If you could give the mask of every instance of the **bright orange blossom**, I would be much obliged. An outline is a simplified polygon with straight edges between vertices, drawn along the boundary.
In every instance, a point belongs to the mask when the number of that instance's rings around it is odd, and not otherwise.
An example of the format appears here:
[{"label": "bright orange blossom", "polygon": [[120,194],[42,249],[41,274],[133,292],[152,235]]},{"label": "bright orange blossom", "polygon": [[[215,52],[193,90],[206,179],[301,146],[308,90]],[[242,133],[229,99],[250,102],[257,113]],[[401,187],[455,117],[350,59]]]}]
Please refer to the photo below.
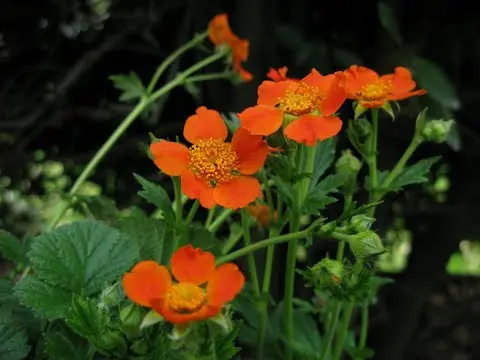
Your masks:
[{"label": "bright orange blossom", "polygon": [[345,79],[345,89],[347,98],[355,100],[362,106],[366,108],[377,108],[382,107],[388,100],[402,100],[414,96],[426,94],[426,90],[422,89],[411,91],[416,87],[416,83],[412,79],[412,75],[410,71],[403,67],[396,67],[394,73],[386,75],[380,76],[373,70],[366,67],[356,65],[352,65],[350,68],[344,71]]},{"label": "bright orange blossom", "polygon": [[233,56],[232,65],[234,70],[238,72],[244,81],[249,81],[253,78],[252,74],[244,69],[241,63],[248,59],[249,51],[249,41],[238,38],[232,31],[229,25],[227,14],[221,14],[214,17],[210,22],[208,28],[209,38],[215,46],[227,45],[231,48]]},{"label": "bright orange blossom", "polygon": [[181,177],[181,186],[183,193],[191,199],[198,199],[203,207],[210,208],[217,204],[226,208],[236,209],[245,207],[251,202],[262,195],[259,181],[253,176],[263,165],[270,150],[266,143],[261,136],[251,135],[247,130],[239,128],[234,134],[231,143],[225,141],[229,132],[219,112],[202,107],[197,108],[196,114],[189,117],[184,125],[184,136],[186,140],[193,144],[190,148],[178,143],[163,140],[150,144],[150,150],[153,155],[155,164],[167,175]]},{"label": "bright orange blossom", "polygon": [[128,298],[133,302],[142,306],[151,308],[171,323],[179,324],[203,320],[217,315],[221,310],[224,304],[234,299],[244,286],[245,280],[244,276],[235,264],[231,263],[224,264],[215,268],[215,256],[209,252],[204,252],[200,249],[188,245],[178,249],[171,258],[171,271],[177,282],[173,282],[170,274],[167,268],[152,261],[143,261],[136,264],[131,271],[124,275],[122,281],[123,287]]},{"label": "bright orange blossom", "polygon": [[324,76],[314,69],[306,77],[298,81],[290,79],[278,81],[265,81],[258,87],[258,98],[256,106],[248,108],[238,115],[240,120],[241,126],[255,135],[262,135],[267,136],[276,132],[282,125],[285,118],[292,120],[284,129],[285,136],[297,142],[312,146],[319,140],[323,140],[334,136],[340,131],[342,124],[341,119],[332,116],[340,107],[345,100],[345,93],[342,85],[342,74],[332,74]]}]

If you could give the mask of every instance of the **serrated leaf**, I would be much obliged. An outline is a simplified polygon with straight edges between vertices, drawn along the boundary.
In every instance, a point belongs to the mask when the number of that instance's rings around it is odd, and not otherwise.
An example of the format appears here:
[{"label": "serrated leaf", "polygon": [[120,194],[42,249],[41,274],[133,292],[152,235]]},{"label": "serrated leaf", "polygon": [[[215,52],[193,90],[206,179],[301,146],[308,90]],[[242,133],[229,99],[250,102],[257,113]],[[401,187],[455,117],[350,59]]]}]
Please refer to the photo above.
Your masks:
[{"label": "serrated leaf", "polygon": [[394,42],[398,45],[402,45],[402,37],[400,31],[399,25],[396,17],[395,12],[391,5],[385,2],[379,2],[377,6],[378,14],[380,22],[383,27],[388,33]]},{"label": "serrated leaf", "polygon": [[119,98],[120,101],[128,101],[138,99],[142,97],[146,94],[146,90],[141,80],[137,74],[133,72],[127,75],[123,74],[119,75],[113,75],[108,78],[113,81],[115,88],[116,88],[122,91],[122,93]]},{"label": "serrated leaf", "polygon": [[56,331],[47,333],[45,340],[45,351],[48,356],[48,359],[55,360],[81,360],[92,359],[92,355],[89,352],[89,344],[80,337],[75,337],[74,333],[68,334],[66,333],[67,327],[62,331]]},{"label": "serrated leaf", "polygon": [[142,185],[143,189],[137,193],[145,199],[150,203],[156,206],[161,210],[164,219],[168,226],[174,226],[175,222],[175,215],[172,208],[172,203],[167,193],[162,186],[153,183],[136,174],[134,174],[135,179]]},{"label": "serrated leaf", "polygon": [[461,108],[461,104],[456,90],[450,79],[440,67],[434,63],[426,59],[419,56],[415,56],[411,65],[416,79],[421,87],[426,89],[431,97],[442,104],[454,110],[457,110]]},{"label": "serrated leaf", "polygon": [[323,141],[318,142],[316,146],[316,150],[314,168],[310,185],[310,188],[313,188],[318,182],[321,177],[325,172],[333,163],[335,158],[336,142],[334,138],[330,138]]},{"label": "serrated leaf", "polygon": [[390,191],[398,190],[408,185],[415,184],[423,183],[428,181],[428,175],[431,167],[442,158],[439,156],[429,158],[420,160],[415,164],[411,166],[405,168],[395,180],[394,180],[390,186]]},{"label": "serrated leaf", "polygon": [[[169,231],[167,231],[165,222],[162,220],[148,218],[143,212],[136,210],[127,218],[120,219],[117,226],[122,232],[130,236],[132,240],[137,242],[141,260],[154,260],[159,263],[166,265],[169,263],[173,248],[173,234]],[[166,236],[168,232],[169,237]]]},{"label": "serrated leaf", "polygon": [[6,258],[12,261],[16,262],[21,263],[26,261],[26,257],[20,240],[13,235],[6,231],[0,229],[0,253]]},{"label": "serrated leaf", "polygon": [[[377,170],[377,187],[381,187],[382,183],[383,183],[390,173],[390,171],[386,170]],[[364,183],[365,190],[370,191],[371,191],[370,181],[370,177],[371,176],[367,175],[365,177],[365,185]]]},{"label": "serrated leaf", "polygon": [[284,180],[277,176],[273,178],[274,180],[278,195],[287,203],[285,204],[291,205],[293,200],[291,186],[284,181]]},{"label": "serrated leaf", "polygon": [[88,338],[101,336],[107,329],[109,322],[109,315],[107,311],[98,306],[98,304],[96,300],[90,298],[86,298],[78,296],[74,296],[71,307],[67,315],[66,323],[74,332],[83,337]]},{"label": "serrated leaf", "polygon": [[130,238],[119,231],[99,221],[87,220],[61,226],[52,231],[47,232],[37,237],[31,248],[29,255],[36,277],[54,286],[58,286],[74,293],[88,296],[101,291],[106,284],[115,280],[129,269],[139,258],[138,247]]},{"label": "serrated leaf", "polygon": [[72,295],[71,291],[50,285],[33,276],[27,276],[19,282],[16,285],[14,289],[15,296],[19,299],[20,303],[32,309],[42,317],[44,318],[51,319],[64,318],[70,306]]},{"label": "serrated leaf", "polygon": [[203,356],[199,357],[199,360],[225,359],[226,360],[232,359],[240,352],[241,348],[235,346],[235,341],[240,327],[240,323],[237,323],[229,334],[221,337],[215,337],[210,345],[210,352],[207,356]]},{"label": "serrated leaf", "polygon": [[0,359],[5,360],[20,360],[25,359],[30,351],[30,347],[28,344],[28,337],[26,331],[23,329],[18,327],[13,318],[8,313],[0,312]]}]

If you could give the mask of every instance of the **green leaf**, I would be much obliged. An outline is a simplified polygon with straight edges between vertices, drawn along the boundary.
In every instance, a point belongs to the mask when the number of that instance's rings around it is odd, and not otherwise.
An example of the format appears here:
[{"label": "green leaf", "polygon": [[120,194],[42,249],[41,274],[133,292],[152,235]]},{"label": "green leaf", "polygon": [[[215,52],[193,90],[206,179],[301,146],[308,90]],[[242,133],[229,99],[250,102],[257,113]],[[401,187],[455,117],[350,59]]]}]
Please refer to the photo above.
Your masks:
[{"label": "green leaf", "polygon": [[50,285],[33,276],[27,276],[16,284],[14,291],[15,295],[19,299],[20,303],[32,309],[42,317],[49,319],[54,319],[61,318],[65,316],[71,303],[72,294],[71,291]]},{"label": "green leaf", "polygon": [[98,302],[94,299],[77,296],[74,296],[71,307],[67,315],[66,323],[74,332],[83,337],[87,338],[98,337],[105,333],[109,324],[109,315],[107,311],[98,306]]},{"label": "green leaf", "polygon": [[53,286],[58,286],[71,292],[88,296],[101,291],[105,285],[115,280],[129,269],[139,258],[137,245],[127,236],[115,229],[99,221],[87,220],[61,226],[52,231],[47,232],[37,237],[32,246],[29,254],[36,277]]},{"label": "green leaf", "polygon": [[124,102],[141,98],[142,97],[147,94],[146,90],[141,80],[137,74],[131,71],[129,75],[122,74],[120,75],[113,75],[108,78],[113,81],[115,88],[116,88],[122,91],[122,93],[119,98],[119,100]]},{"label": "green leaf", "polygon": [[77,202],[73,204],[75,204],[75,208],[81,213],[89,217],[92,217],[97,220],[101,220],[110,223],[114,223],[117,217],[118,213],[115,202],[111,199],[105,196],[101,195],[95,196],[77,196]]},{"label": "green leaf", "polygon": [[0,253],[6,258],[12,261],[20,263],[26,262],[26,257],[20,240],[13,235],[6,231],[0,229]]},{"label": "green leaf", "polygon": [[48,359],[55,360],[84,360],[93,358],[93,354],[89,354],[89,345],[84,339],[76,335],[65,327],[66,329],[50,331],[45,335],[45,351],[48,356]]},{"label": "green leaf", "polygon": [[384,2],[379,2],[377,6],[378,14],[380,22],[383,27],[388,33],[394,42],[398,45],[402,45],[402,37],[400,31],[399,25],[396,17],[394,9],[388,3]]},{"label": "green leaf", "polygon": [[201,360],[223,359],[227,360],[232,359],[240,352],[241,348],[235,346],[235,342],[240,327],[240,323],[237,323],[234,327],[231,332],[224,336],[216,336],[213,340],[210,345],[210,353],[206,356],[202,356],[197,359]]},{"label": "green leaf", "polygon": [[143,189],[138,194],[145,199],[150,203],[156,206],[161,210],[166,223],[170,226],[174,226],[175,222],[175,217],[172,206],[172,202],[169,197],[167,193],[162,186],[153,183],[136,174],[134,174],[135,179],[142,185]]},{"label": "green leaf", "polygon": [[420,160],[415,164],[411,166],[405,168],[400,174],[392,183],[389,190],[392,191],[398,190],[408,185],[415,184],[423,183],[428,181],[428,175],[431,167],[442,158],[439,156],[429,158]]},{"label": "green leaf", "polygon": [[[133,241],[137,242],[139,249],[141,260],[154,260],[162,264],[167,265],[172,254],[173,235],[166,229],[166,223],[162,220],[152,219],[147,217],[144,213],[136,209],[132,213],[129,217],[120,219],[117,226],[122,232],[129,235]],[[167,233],[170,237],[166,237]]]},{"label": "green leaf", "polygon": [[415,56],[411,65],[411,66],[415,76],[420,86],[426,89],[431,97],[442,104],[454,110],[457,110],[461,108],[461,103],[458,97],[457,91],[451,81],[442,69],[434,63],[426,59],[419,56]]},{"label": "green leaf", "polygon": [[193,223],[188,230],[187,239],[187,243],[195,247],[201,248],[202,250],[212,252],[214,255],[219,256],[222,254],[222,244],[214,235],[214,234],[207,230],[202,224],[198,223]]},{"label": "green leaf", "polygon": [[229,133],[233,134],[240,126],[240,121],[236,113],[222,113],[221,115],[229,131]]},{"label": "green leaf", "polygon": [[1,311],[0,314],[0,359],[5,360],[21,360],[26,358],[30,351],[30,347],[28,344],[28,337],[26,331],[17,325],[11,315],[7,312]]},{"label": "green leaf", "polygon": [[302,206],[302,214],[315,214],[326,207],[326,206],[339,200],[328,195],[335,192],[342,185],[345,179],[342,174],[333,174],[328,176],[317,184],[315,187],[311,188]]},{"label": "green leaf", "polygon": [[316,153],[315,158],[314,169],[310,185],[310,188],[313,188],[318,182],[321,177],[325,172],[333,163],[335,158],[335,154],[336,142],[334,138],[330,138],[323,141],[318,142],[316,146]]}]

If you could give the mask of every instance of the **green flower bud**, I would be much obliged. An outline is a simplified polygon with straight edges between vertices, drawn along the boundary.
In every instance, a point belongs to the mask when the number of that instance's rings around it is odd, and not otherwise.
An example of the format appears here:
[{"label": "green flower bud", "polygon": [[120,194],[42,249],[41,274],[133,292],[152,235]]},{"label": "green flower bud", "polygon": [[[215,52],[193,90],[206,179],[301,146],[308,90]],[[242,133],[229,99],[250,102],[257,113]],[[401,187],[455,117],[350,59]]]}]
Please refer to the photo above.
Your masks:
[{"label": "green flower bud", "polygon": [[119,282],[114,284],[108,287],[103,290],[100,296],[100,307],[109,308],[118,305],[125,297],[125,296]]},{"label": "green flower bud", "polygon": [[353,128],[354,130],[360,138],[369,136],[372,130],[370,122],[366,119],[364,118],[360,118],[358,119],[353,121]]},{"label": "green flower bud", "polygon": [[133,304],[129,304],[129,305],[125,307],[120,310],[120,323],[121,321],[120,327],[121,331],[128,337],[126,338],[132,338],[139,337],[141,334],[140,326],[142,322],[142,312],[140,308]]},{"label": "green flower bud", "polygon": [[336,162],[335,166],[337,173],[346,175],[353,174],[357,174],[360,169],[362,165],[360,160],[352,154],[352,152],[348,149],[342,152],[342,156]]},{"label": "green flower bud", "polygon": [[311,273],[315,279],[316,284],[318,287],[327,289],[338,288],[343,278],[344,270],[344,265],[339,261],[327,258],[323,258],[320,262],[316,264],[310,269]]},{"label": "green flower bud", "polygon": [[382,254],[385,250],[383,245],[381,239],[374,231],[369,230],[360,233],[354,236],[349,242],[350,249],[358,260],[361,260]]},{"label": "green flower bud", "polygon": [[371,226],[375,221],[375,219],[366,215],[362,214],[360,214],[352,217],[350,221],[350,227],[355,233],[359,233],[366,230],[369,230]]},{"label": "green flower bud", "polygon": [[304,245],[298,245],[296,255],[297,261],[301,262],[305,262],[307,259],[307,251]]},{"label": "green flower bud", "polygon": [[454,123],[454,120],[450,120],[446,121],[442,119],[437,120],[432,120],[427,122],[422,132],[422,136],[424,140],[439,143],[445,142],[447,138],[449,132]]}]

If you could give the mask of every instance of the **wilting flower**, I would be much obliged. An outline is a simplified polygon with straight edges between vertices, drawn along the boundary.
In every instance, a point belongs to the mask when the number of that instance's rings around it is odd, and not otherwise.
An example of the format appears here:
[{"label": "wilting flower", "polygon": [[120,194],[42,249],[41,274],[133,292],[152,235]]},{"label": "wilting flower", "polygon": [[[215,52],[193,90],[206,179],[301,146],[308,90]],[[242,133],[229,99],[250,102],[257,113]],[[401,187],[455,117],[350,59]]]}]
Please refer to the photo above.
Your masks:
[{"label": "wilting flower", "polygon": [[266,143],[261,136],[252,135],[245,129],[239,128],[234,134],[231,142],[225,142],[229,132],[219,112],[202,107],[197,108],[196,114],[189,117],[184,126],[184,138],[193,145],[189,148],[179,143],[162,140],[151,144],[150,148],[155,164],[166,174],[172,176],[180,176],[182,192],[191,199],[198,199],[203,207],[211,208],[217,204],[226,208],[236,209],[245,207],[257,198],[262,196],[260,182],[253,175],[262,167],[270,150]]},{"label": "wilting flower", "polygon": [[402,100],[414,96],[427,94],[425,89],[414,90],[417,84],[412,79],[411,71],[403,67],[396,67],[394,73],[380,76],[373,70],[357,65],[353,65],[344,72],[345,78],[345,89],[347,98],[355,100],[365,108],[378,108],[383,106],[388,100]]},{"label": "wilting flower", "polygon": [[238,38],[232,31],[229,25],[227,14],[221,14],[214,17],[210,22],[208,28],[209,38],[215,46],[221,46],[225,45],[231,48],[232,54],[232,66],[234,70],[238,72],[244,81],[248,81],[253,78],[252,74],[245,70],[241,64],[248,59],[249,51],[249,41]]},{"label": "wilting flower", "polygon": [[345,93],[341,83],[342,75],[338,74],[322,75],[314,69],[306,77],[298,81],[290,79],[278,81],[265,81],[259,86],[257,105],[246,109],[239,116],[241,126],[255,135],[262,135],[267,136],[274,133],[285,123],[284,135],[297,142],[312,146],[319,140],[323,140],[334,136],[340,131],[342,124],[340,118],[331,116],[340,108],[345,99]]},{"label": "wilting flower", "polygon": [[[255,218],[257,222],[260,227],[264,227],[268,226],[271,222],[272,220],[272,216],[271,212],[270,207],[264,204],[256,203],[254,204],[248,205],[246,209],[251,216]],[[276,220],[278,216],[276,210],[273,214],[274,221],[275,220]]]},{"label": "wilting flower", "polygon": [[225,304],[234,299],[244,286],[245,280],[244,276],[235,264],[231,263],[224,264],[215,268],[215,256],[209,252],[204,252],[200,249],[188,245],[178,249],[171,258],[171,272],[177,282],[173,281],[167,267],[160,265],[153,261],[143,261],[136,264],[131,271],[125,274],[122,281],[126,295],[132,302],[145,307],[151,308],[168,321],[175,324],[179,324],[203,320],[217,315]]}]

